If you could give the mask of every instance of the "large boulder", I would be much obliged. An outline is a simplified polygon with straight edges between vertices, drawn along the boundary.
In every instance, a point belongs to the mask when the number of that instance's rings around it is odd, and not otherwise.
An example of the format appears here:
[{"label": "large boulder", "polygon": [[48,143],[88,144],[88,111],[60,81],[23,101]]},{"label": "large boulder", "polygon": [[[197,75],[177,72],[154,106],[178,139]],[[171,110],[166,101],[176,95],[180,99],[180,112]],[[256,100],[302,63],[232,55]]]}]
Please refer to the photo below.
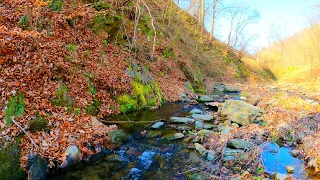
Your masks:
[{"label": "large boulder", "polygon": [[224,105],[221,111],[222,114],[227,116],[229,120],[238,124],[245,126],[253,123],[254,120],[264,112],[264,110],[250,104],[243,101],[233,100],[227,100]]},{"label": "large boulder", "polygon": [[33,157],[32,164],[30,168],[30,180],[45,180],[47,176],[47,171],[48,161],[43,158],[39,155],[38,154]]}]

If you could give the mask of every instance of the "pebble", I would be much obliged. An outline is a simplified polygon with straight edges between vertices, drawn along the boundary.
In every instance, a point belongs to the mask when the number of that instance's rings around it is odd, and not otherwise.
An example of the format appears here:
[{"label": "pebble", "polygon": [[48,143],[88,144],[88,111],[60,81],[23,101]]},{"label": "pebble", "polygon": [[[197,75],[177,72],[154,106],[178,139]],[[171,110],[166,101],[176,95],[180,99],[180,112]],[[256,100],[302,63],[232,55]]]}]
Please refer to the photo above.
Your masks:
[{"label": "pebble", "polygon": [[292,166],[287,166],[286,169],[287,173],[292,174],[294,173],[294,167]]},{"label": "pebble", "polygon": [[300,151],[298,150],[293,150],[292,149],[291,154],[293,157],[298,157],[300,153]]}]

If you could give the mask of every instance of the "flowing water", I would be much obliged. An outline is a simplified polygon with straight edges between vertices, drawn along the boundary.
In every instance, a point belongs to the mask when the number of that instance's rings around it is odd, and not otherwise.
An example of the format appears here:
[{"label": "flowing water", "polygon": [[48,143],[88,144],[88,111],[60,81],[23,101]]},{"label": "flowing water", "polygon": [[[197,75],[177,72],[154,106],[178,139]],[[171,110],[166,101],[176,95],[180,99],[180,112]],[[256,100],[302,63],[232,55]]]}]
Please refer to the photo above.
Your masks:
[{"label": "flowing water", "polygon": [[[157,180],[168,179],[184,180],[185,179],[205,179],[207,177],[197,171],[190,171],[193,169],[205,171],[209,173],[215,174],[218,170],[212,162],[208,161],[193,149],[187,149],[188,145],[181,140],[168,141],[162,139],[172,135],[177,132],[172,126],[167,125],[163,128],[159,130],[153,130],[149,127],[154,123],[150,122],[160,120],[165,122],[173,116],[178,116],[183,117],[188,116],[188,112],[194,108],[205,110],[205,106],[203,104],[187,106],[183,103],[167,103],[162,108],[154,110],[149,110],[137,112],[130,114],[112,117],[108,117],[105,121],[130,121],[134,122],[143,121],[147,123],[134,123],[126,122],[119,125],[129,137],[129,141],[111,152],[100,161],[92,164],[87,164],[83,163],[74,168],[67,171],[60,171],[54,175],[51,175],[48,179],[56,180],[60,179],[67,180],[81,179],[85,180],[112,179],[132,179],[136,180],[153,179]],[[278,148],[277,153],[272,153],[268,150],[272,147],[264,145],[262,149],[261,157],[264,164],[266,172],[271,173],[276,171],[285,174],[285,166],[292,165],[300,172],[303,168],[303,162],[298,159],[292,157],[289,153],[289,149]],[[140,134],[146,129],[146,134]],[[299,173],[294,175],[298,177]]]}]

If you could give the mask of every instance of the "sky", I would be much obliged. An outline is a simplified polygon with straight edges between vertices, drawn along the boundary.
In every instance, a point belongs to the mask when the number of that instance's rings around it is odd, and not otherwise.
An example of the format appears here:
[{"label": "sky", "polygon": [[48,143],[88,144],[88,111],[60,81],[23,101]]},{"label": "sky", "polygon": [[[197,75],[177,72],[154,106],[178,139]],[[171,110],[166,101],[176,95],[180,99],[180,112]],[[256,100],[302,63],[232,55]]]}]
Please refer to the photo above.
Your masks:
[{"label": "sky", "polygon": [[[320,4],[320,0],[221,0],[227,6],[231,6],[235,4],[240,4],[251,7],[253,11],[256,10],[260,13],[260,17],[256,24],[249,26],[245,31],[246,36],[253,36],[255,37],[251,44],[251,51],[264,47],[268,47],[275,39],[279,39],[284,38],[291,36],[309,26],[308,18],[312,13],[315,9],[315,4]],[[217,22],[215,28],[215,37],[223,41],[226,41],[229,30],[230,24],[225,18],[221,17],[217,18]],[[211,26],[210,7],[208,11],[208,16],[206,19],[206,27],[210,33]],[[189,0],[180,0],[182,8],[187,6]],[[212,0],[206,0],[206,4],[212,4]]]},{"label": "sky", "polygon": [[[283,38],[291,36],[309,26],[310,24],[308,18],[311,14],[314,9],[315,4],[317,4],[317,0],[251,0],[247,1],[248,5],[260,12],[260,19],[258,23],[254,25],[255,29],[253,31],[258,33],[259,36],[256,41],[255,46],[269,46],[268,37],[270,37],[270,32],[280,34],[278,38]],[[275,28],[269,28],[273,26]]]}]

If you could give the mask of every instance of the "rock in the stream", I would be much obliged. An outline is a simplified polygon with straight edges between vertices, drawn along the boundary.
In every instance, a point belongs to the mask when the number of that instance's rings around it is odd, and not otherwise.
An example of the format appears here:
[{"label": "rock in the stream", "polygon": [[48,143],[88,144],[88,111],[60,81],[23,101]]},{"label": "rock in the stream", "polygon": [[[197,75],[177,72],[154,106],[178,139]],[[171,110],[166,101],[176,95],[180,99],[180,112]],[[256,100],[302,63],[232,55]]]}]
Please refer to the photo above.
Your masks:
[{"label": "rock in the stream", "polygon": [[175,134],[167,138],[169,141],[170,141],[183,138],[184,136],[184,134],[180,133],[175,133]]},{"label": "rock in the stream", "polygon": [[224,136],[228,135],[230,133],[231,129],[229,126],[223,126],[221,129],[221,135]]},{"label": "rock in the stream", "polygon": [[188,102],[192,101],[191,100],[186,94],[182,94],[180,97],[183,101]]},{"label": "rock in the stream", "polygon": [[237,139],[231,139],[233,140],[229,140],[227,143],[227,146],[231,148],[241,149],[243,150],[247,150],[255,148],[257,146],[253,143],[245,140]]},{"label": "rock in the stream", "polygon": [[204,147],[204,146],[198,143],[195,143],[194,145],[196,150],[201,154],[199,155],[206,156],[207,155],[207,151]]},{"label": "rock in the stream", "polygon": [[209,130],[203,129],[204,130],[200,130],[198,133],[199,135],[206,136],[210,136],[208,135],[214,134],[214,132]]},{"label": "rock in the stream", "polygon": [[224,88],[223,92],[228,93],[239,93],[240,91],[240,89],[236,87],[232,86],[225,85]]},{"label": "rock in the stream", "polygon": [[293,150],[289,153],[294,157],[298,157],[300,153],[300,151],[298,150]]},{"label": "rock in the stream", "polygon": [[43,158],[39,155],[38,154],[34,156],[33,157],[32,164],[30,168],[30,180],[45,180],[47,176],[47,171],[48,161]]},{"label": "rock in the stream", "polygon": [[294,167],[292,166],[287,166],[286,169],[287,173],[292,174],[294,173]]},{"label": "rock in the stream", "polygon": [[180,126],[176,127],[176,130],[181,131],[188,131],[192,129],[191,127],[187,126]]},{"label": "rock in the stream", "polygon": [[190,118],[180,117],[171,117],[170,120],[172,123],[178,123],[191,124],[195,123],[195,120]]},{"label": "rock in the stream", "polygon": [[196,121],[195,124],[195,128],[196,130],[200,130],[203,129],[204,125],[202,121]]},{"label": "rock in the stream", "polygon": [[210,121],[214,119],[214,117],[210,115],[204,115],[198,114],[194,114],[193,113],[192,118],[197,119],[199,119],[205,121]]},{"label": "rock in the stream", "polygon": [[205,158],[209,161],[213,161],[216,160],[218,156],[217,153],[212,150],[209,150],[207,153],[207,158]]},{"label": "rock in the stream", "polygon": [[193,109],[188,113],[193,114],[202,114],[202,111],[199,109],[195,108]]},{"label": "rock in the stream", "polygon": [[210,97],[205,95],[202,96],[200,96],[200,99],[199,97],[198,102],[212,102],[215,100]]},{"label": "rock in the stream", "polygon": [[280,172],[277,172],[273,174],[273,178],[276,180],[285,180],[289,177],[287,175],[279,173]]},{"label": "rock in the stream", "polygon": [[125,134],[123,130],[113,130],[108,133],[108,137],[109,137],[112,143],[123,143],[127,141],[128,139],[127,135]]},{"label": "rock in the stream", "polygon": [[62,163],[59,167],[60,168],[67,168],[79,162],[79,158],[80,152],[79,148],[75,145],[72,145],[68,147],[65,153],[66,155],[66,160],[63,162]]},{"label": "rock in the stream", "polygon": [[264,112],[264,110],[254,106],[250,104],[243,101],[233,100],[227,100],[224,105],[221,111],[222,115],[226,115],[230,121],[234,122],[243,126],[245,126],[253,123],[254,119],[259,116]]},{"label": "rock in the stream", "polygon": [[155,122],[157,123],[153,124],[152,128],[155,129],[160,129],[164,124],[164,122]]},{"label": "rock in the stream", "polygon": [[204,124],[203,129],[207,129],[208,130],[213,128],[214,126],[211,124]]}]

